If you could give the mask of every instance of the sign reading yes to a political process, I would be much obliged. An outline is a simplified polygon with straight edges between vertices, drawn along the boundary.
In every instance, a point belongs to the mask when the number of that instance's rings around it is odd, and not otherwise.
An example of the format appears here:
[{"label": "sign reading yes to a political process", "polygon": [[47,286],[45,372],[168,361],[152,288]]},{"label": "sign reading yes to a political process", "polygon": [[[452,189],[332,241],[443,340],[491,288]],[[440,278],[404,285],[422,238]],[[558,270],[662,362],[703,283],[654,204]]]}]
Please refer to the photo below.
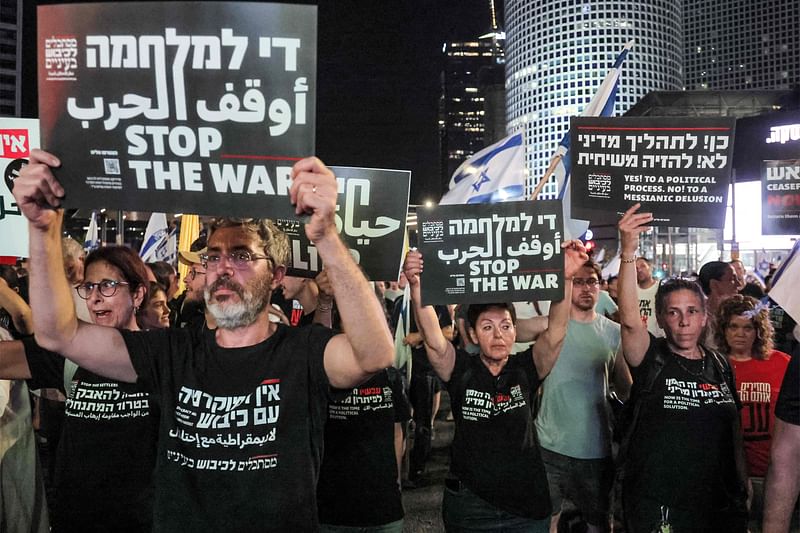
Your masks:
[{"label": "sign reading yes to a political process", "polygon": [[768,160],[763,162],[762,173],[762,235],[797,235],[800,231],[800,159],[795,160]]},{"label": "sign reading yes to a political process", "polygon": [[31,149],[37,147],[39,143],[39,121],[34,119],[0,118],[0,167],[3,173],[3,178],[0,184],[0,256],[21,257],[28,257],[28,224],[21,212],[11,192],[13,188],[13,183],[22,167],[27,164]]},{"label": "sign reading yes to a political process", "polygon": [[561,300],[563,296],[563,254],[562,249],[563,227],[561,202],[551,200],[484,204],[448,205],[418,210],[418,246],[425,262],[425,268],[422,274],[422,299],[424,304],[483,303],[540,300]]},{"label": "sign reading yes to a political process", "polygon": [[[364,270],[370,280],[379,281],[396,281],[401,267],[410,185],[411,171],[344,167],[330,167],[337,177],[338,189],[336,226],[356,261]],[[323,266],[314,245],[307,238],[302,224],[297,219],[276,219],[276,224],[289,236],[291,247],[291,261],[287,274],[297,276],[312,276],[319,272]]]},{"label": "sign reading yes to a political process", "polygon": [[732,154],[735,120],[731,118],[597,117],[574,117],[571,121],[570,137],[571,171],[571,208],[573,217],[591,220],[611,210],[621,214],[637,201],[642,204],[641,212],[653,212],[653,225],[723,228],[732,164]]},{"label": "sign reading yes to a political process", "polygon": [[288,197],[291,167],[298,159],[313,154],[315,125],[316,7],[249,2],[138,2],[38,6],[39,102],[43,147],[60,158],[63,166],[55,172],[67,191],[65,206],[88,208],[106,207],[167,212],[189,212],[208,215],[291,217],[293,212]]}]

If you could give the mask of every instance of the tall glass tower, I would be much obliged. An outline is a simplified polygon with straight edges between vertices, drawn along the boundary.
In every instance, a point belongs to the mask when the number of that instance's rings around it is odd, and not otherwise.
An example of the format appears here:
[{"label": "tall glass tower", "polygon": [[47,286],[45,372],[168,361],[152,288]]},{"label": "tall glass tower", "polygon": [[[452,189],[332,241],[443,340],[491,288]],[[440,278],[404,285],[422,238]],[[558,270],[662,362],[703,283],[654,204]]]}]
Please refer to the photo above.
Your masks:
[{"label": "tall glass tower", "polygon": [[685,54],[686,88],[690,90],[705,90],[788,89],[800,85],[800,2],[796,0],[729,0],[722,2],[715,0],[688,0],[684,2]]},{"label": "tall glass tower", "polygon": [[[614,115],[622,114],[647,93],[656,90],[680,90],[682,86],[683,41],[682,36],[681,3],[673,0],[505,0],[506,42],[506,110],[508,133],[525,132],[526,158],[530,191],[544,174],[558,143],[569,128],[569,118],[580,114],[587,105],[625,43],[632,39],[636,42],[623,67]],[[554,198],[557,193],[555,183],[551,181],[544,189],[542,198]]]},{"label": "tall glass tower", "polygon": [[21,36],[22,28],[22,0],[3,0],[0,6],[0,116],[7,116],[19,117],[21,110],[21,54],[22,40]]}]

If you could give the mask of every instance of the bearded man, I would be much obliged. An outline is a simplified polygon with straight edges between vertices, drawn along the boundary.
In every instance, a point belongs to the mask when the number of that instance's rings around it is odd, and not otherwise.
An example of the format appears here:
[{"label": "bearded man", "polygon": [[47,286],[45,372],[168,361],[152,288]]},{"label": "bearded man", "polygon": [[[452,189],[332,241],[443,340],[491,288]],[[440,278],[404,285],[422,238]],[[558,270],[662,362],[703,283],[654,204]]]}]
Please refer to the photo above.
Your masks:
[{"label": "bearded man", "polygon": [[321,461],[324,420],[331,388],[350,389],[393,362],[393,343],[377,299],[337,232],[334,220],[337,184],[333,173],[317,158],[302,159],[293,166],[290,200],[298,212],[310,215],[305,230],[325,264],[340,305],[344,335],[319,326],[292,328],[270,322],[267,309],[271,293],[282,281],[288,256],[288,240],[270,221],[262,219],[222,219],[214,223],[202,261],[206,270],[205,301],[218,329],[197,331],[165,329],[141,332],[121,331],[77,321],[61,263],[59,240],[63,210],[59,208],[64,191],[50,170],[61,163],[50,153],[34,149],[12,192],[30,224],[31,300],[39,345],[67,357],[93,372],[120,381],[141,382],[157,396],[162,416],[159,431],[154,520],[155,531],[312,531],[318,529],[315,487]]}]

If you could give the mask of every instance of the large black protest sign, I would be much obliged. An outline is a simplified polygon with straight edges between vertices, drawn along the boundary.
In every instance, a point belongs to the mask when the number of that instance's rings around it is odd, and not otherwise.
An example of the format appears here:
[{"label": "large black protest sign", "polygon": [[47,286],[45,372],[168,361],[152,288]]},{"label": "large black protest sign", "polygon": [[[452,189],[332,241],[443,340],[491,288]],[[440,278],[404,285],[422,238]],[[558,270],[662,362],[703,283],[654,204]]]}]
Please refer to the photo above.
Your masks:
[{"label": "large black protest sign", "polygon": [[[406,224],[411,173],[407,171],[348,167],[330,167],[337,177],[338,189],[336,225],[344,241],[350,249],[353,256],[371,280],[380,281],[397,281],[402,262],[403,246]],[[277,224],[289,237],[291,244],[291,263],[288,270],[289,275],[302,276],[313,276],[323,268],[315,246],[307,238],[302,223],[292,218],[275,220]]]},{"label": "large black protest sign", "polygon": [[291,216],[288,194],[291,167],[298,159],[313,154],[315,125],[316,7],[257,3],[219,2],[144,2],[39,6],[38,12],[39,102],[43,147],[59,156],[63,165],[55,172],[67,191],[65,205],[72,207],[99,207],[238,216]]},{"label": "large black protest sign", "polygon": [[559,201],[536,201],[486,204],[449,205],[418,210],[418,245],[425,263],[422,279],[422,298],[424,304],[473,303],[489,303],[510,301],[559,300],[563,299],[563,256],[561,247],[563,232],[562,209]]},{"label": "large black protest sign", "polygon": [[723,228],[731,171],[734,124],[733,118],[593,117],[576,117],[571,120],[570,148],[572,169],[571,198],[572,216],[590,220],[610,212],[621,214],[636,202],[643,204],[640,211],[654,213],[653,225]]},{"label": "large black protest sign", "polygon": [[800,160],[771,160],[763,162],[762,183],[762,233],[766,235],[795,235],[800,233]]}]

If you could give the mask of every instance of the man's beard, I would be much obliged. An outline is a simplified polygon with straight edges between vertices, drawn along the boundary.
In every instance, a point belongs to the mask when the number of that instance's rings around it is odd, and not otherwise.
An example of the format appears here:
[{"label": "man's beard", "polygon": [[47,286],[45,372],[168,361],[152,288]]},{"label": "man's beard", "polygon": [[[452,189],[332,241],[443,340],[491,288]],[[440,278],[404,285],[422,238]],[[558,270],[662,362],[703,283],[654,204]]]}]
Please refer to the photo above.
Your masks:
[{"label": "man's beard", "polygon": [[[211,286],[206,288],[204,292],[206,307],[216,321],[218,327],[224,329],[234,329],[251,325],[268,304],[270,297],[270,275],[266,274],[256,278],[250,283],[244,287],[227,277],[218,278]],[[239,298],[238,302],[227,302],[223,303],[212,301],[212,294],[219,288],[224,288],[234,291]]]}]

